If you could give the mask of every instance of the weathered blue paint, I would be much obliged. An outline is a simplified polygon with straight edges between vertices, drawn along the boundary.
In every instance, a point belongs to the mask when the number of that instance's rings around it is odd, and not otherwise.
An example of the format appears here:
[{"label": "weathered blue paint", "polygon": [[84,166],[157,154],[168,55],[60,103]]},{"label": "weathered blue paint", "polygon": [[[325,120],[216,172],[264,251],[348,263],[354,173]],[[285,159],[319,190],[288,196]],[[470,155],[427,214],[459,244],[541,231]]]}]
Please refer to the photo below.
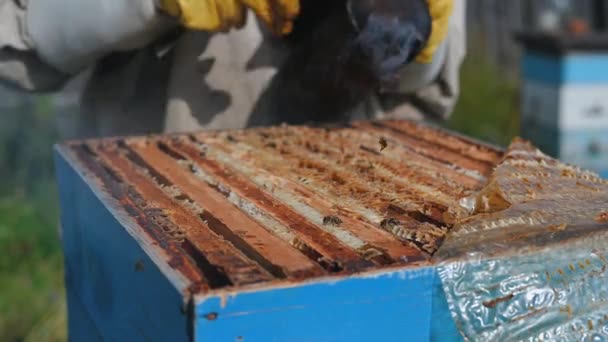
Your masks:
[{"label": "weathered blue paint", "polygon": [[430,341],[437,342],[455,342],[462,341],[462,337],[458,331],[454,322],[444,291],[439,275],[436,275],[434,283],[431,322],[430,330],[431,332],[431,337]]},{"label": "weathered blue paint", "polygon": [[523,78],[527,81],[532,81],[544,83],[550,85],[560,85],[565,83],[572,84],[580,83],[585,84],[603,84],[608,83],[608,55],[604,54],[571,54],[563,56],[554,56],[535,53],[534,51],[527,51],[524,55],[522,64],[523,72]]},{"label": "weathered blue paint", "polygon": [[522,122],[521,131],[520,133],[522,138],[533,141],[536,146],[545,153],[555,158],[559,158],[560,148],[560,132],[557,127],[541,125],[533,121],[531,122]]},{"label": "weathered blue paint", "polygon": [[[188,341],[188,317],[182,312],[183,302],[182,295],[152,261],[134,237],[129,234],[118,220],[121,214],[105,206],[112,201],[106,198],[102,201],[61,152],[56,151],[56,163],[62,207],[62,236],[65,259],[65,269],[70,311],[69,329],[72,340],[93,341],[100,338],[94,327],[102,334],[103,340],[114,341]],[[143,269],[136,270],[135,265],[139,262],[143,262]],[[82,314],[91,318],[77,317]]]},{"label": "weathered blue paint", "polygon": [[[448,313],[439,313],[433,318],[434,299],[441,300],[436,291],[442,289],[436,284],[437,276],[432,267],[413,270],[400,270],[372,276],[353,277],[334,282],[328,281],[289,288],[261,290],[226,297],[216,296],[197,299],[195,334],[197,341],[289,341],[431,341],[431,325],[441,330],[435,335],[445,340],[458,334],[447,324],[431,324],[434,319],[451,319]],[[440,305],[436,305],[437,310],[446,310]]]},{"label": "weathered blue paint", "polygon": [[561,84],[563,80],[563,72],[562,63],[560,57],[541,55],[529,52],[525,52],[523,57],[522,66],[523,78],[527,81],[533,81],[551,85]]},{"label": "weathered blue paint", "polygon": [[75,292],[71,287],[71,285],[67,284],[67,298],[68,316],[69,336],[69,341],[76,342],[80,341],[95,342],[100,342],[104,341],[103,335],[100,329],[96,325],[94,319],[92,318]]}]

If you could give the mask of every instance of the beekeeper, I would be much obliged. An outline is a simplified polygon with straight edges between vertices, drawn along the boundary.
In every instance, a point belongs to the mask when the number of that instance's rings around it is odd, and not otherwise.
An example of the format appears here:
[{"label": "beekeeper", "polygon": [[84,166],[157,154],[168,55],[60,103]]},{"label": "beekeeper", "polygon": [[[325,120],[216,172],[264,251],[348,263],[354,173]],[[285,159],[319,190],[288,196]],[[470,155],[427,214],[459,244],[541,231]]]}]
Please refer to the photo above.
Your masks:
[{"label": "beekeeper", "polygon": [[[69,80],[89,69],[90,75],[82,96],[81,113],[72,136],[84,137],[190,131],[199,129],[242,128],[253,124],[250,117],[257,100],[267,89],[292,47],[281,39],[290,32],[301,5],[298,0],[0,0],[0,80],[19,89],[40,92],[59,90]],[[459,94],[458,73],[465,54],[464,0],[426,0],[432,17],[432,32],[423,49],[413,62],[403,66],[398,87],[388,92],[370,94],[349,114],[352,119],[411,118],[446,118],[452,110]],[[271,124],[289,121],[289,113],[268,113],[272,119],[262,123]]]}]

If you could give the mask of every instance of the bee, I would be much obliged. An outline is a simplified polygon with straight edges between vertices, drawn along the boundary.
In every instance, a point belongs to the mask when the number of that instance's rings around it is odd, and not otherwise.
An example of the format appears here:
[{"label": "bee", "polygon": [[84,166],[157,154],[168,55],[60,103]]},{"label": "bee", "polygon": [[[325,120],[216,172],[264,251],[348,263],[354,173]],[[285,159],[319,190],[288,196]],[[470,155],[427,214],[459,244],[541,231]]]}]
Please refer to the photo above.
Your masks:
[{"label": "bee", "polygon": [[342,222],[342,221],[339,217],[331,215],[323,218],[323,225],[329,225],[338,226],[343,223]]},{"label": "bee", "polygon": [[401,223],[398,219],[392,218],[386,218],[388,219],[384,219],[380,224],[381,228],[382,228],[385,230],[391,230],[395,228],[401,224]]},{"label": "bee", "polygon": [[380,149],[381,152],[388,147],[388,143],[386,139],[383,137],[382,137],[379,139]]}]

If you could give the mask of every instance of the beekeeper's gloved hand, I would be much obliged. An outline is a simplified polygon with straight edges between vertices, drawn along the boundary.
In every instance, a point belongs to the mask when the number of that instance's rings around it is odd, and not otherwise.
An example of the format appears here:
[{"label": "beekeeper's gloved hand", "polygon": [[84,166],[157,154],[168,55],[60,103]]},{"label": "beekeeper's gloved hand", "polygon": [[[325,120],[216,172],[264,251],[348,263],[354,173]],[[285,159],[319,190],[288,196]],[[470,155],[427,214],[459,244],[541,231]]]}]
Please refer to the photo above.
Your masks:
[{"label": "beekeeper's gloved hand", "polygon": [[[465,46],[453,46],[457,44],[463,45],[462,39],[458,39],[460,33],[456,30],[451,32],[452,38],[448,39],[449,34],[448,29],[463,26],[452,21],[455,8],[455,1],[459,2],[458,10],[460,11],[464,0],[425,0],[431,22],[431,32],[413,58],[399,68],[399,84],[398,89],[390,89],[391,93],[395,91],[401,94],[419,93],[423,89],[432,84],[436,84],[440,73],[449,70],[455,75],[451,75],[449,84],[457,86],[458,72],[460,63]],[[449,87],[448,92],[457,91]],[[440,97],[432,95],[435,99]]]},{"label": "beekeeper's gloved hand", "polygon": [[453,11],[454,5],[454,0],[427,0],[429,10],[432,20],[432,32],[424,48],[417,57],[416,61],[420,63],[431,63],[435,53],[447,36],[449,21]]},{"label": "beekeeper's gloved hand", "polygon": [[171,15],[178,17],[184,26],[190,29],[212,31],[225,31],[231,28],[239,28],[243,26],[246,16],[246,10],[251,9],[275,34],[282,35],[289,33],[292,29],[294,21],[299,12],[299,0],[159,0],[161,8]]}]

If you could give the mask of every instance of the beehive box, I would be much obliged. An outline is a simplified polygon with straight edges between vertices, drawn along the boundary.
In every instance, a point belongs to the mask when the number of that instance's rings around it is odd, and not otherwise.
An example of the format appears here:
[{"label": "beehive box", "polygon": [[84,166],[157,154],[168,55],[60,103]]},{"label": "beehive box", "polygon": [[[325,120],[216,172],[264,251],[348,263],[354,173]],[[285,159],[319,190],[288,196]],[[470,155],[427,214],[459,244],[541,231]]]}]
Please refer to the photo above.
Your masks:
[{"label": "beehive box", "polygon": [[564,161],[589,168],[608,178],[608,96],[608,36],[575,36],[531,33],[518,35],[525,47],[522,62],[522,77],[523,83],[521,91],[522,135],[539,146],[546,152]]},{"label": "beehive box", "polygon": [[[535,295],[556,287],[550,282],[533,282],[518,292],[507,292],[516,282],[531,278],[527,265],[538,265],[544,256],[559,265],[562,255],[548,252],[537,246],[574,231],[546,221],[534,211],[499,216],[507,201],[516,202],[506,194],[495,208],[478,213],[469,221],[479,233],[466,224],[471,200],[491,178],[491,184],[502,184],[489,176],[504,155],[500,150],[436,128],[410,122],[360,122],[344,128],[282,127],[179,135],[107,139],[67,143],[56,148],[60,189],[70,336],[73,340],[236,341],[447,341],[495,336],[530,330],[544,337],[554,313],[571,304],[572,312],[562,311],[563,324],[578,327],[580,296],[573,296],[572,303],[548,299],[540,310]],[[514,179],[546,179],[590,191],[574,202],[604,201],[606,183],[574,169],[566,173],[546,159],[526,150],[515,150],[505,162],[519,158]],[[584,273],[569,275],[570,282],[602,271],[590,263],[602,260],[592,256]],[[553,196],[564,197],[557,189],[544,194],[538,190],[538,198],[524,198],[524,203],[539,201],[544,206]],[[437,253],[458,218],[465,215],[452,239]],[[569,242],[575,254],[592,245]],[[536,249],[520,249],[532,238]],[[487,264],[503,272],[486,273]],[[606,225],[591,225],[595,233]],[[596,321],[593,332],[603,329]]]},{"label": "beehive box", "polygon": [[436,275],[428,260],[449,230],[442,215],[463,196],[480,188],[502,152],[446,132],[408,122],[358,123],[352,127],[338,129],[282,127],[241,131],[74,142],[57,147],[57,160],[63,212],[62,217],[70,311],[70,328],[72,336],[124,339],[184,340],[190,335],[201,341],[247,340],[260,341],[390,339],[407,334],[416,340],[428,339]]}]

